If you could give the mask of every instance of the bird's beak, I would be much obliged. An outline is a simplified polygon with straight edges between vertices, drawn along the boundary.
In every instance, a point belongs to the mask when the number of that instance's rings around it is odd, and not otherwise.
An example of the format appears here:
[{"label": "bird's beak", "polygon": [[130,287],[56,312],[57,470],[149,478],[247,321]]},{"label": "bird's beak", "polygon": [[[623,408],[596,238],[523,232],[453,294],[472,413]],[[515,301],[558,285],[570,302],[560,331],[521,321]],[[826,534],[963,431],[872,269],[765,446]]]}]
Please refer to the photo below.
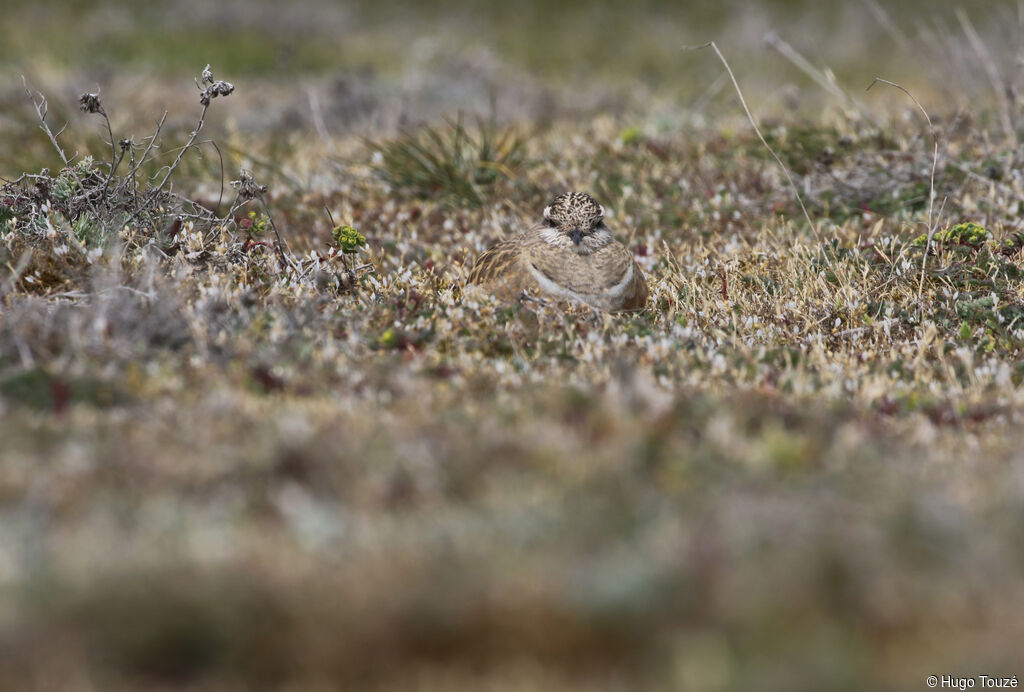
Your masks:
[{"label": "bird's beak", "polygon": [[574,243],[578,245],[581,241],[584,235],[584,233],[579,229],[574,229],[569,233],[569,237],[573,240]]}]

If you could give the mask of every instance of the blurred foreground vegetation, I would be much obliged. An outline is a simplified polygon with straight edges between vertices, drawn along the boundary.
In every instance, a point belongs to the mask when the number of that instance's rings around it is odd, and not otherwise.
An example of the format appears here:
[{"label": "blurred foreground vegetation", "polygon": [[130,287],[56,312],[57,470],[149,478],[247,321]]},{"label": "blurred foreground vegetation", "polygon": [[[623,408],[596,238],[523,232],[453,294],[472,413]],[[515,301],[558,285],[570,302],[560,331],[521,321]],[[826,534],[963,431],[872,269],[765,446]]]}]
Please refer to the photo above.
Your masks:
[{"label": "blurred foreground vegetation", "polygon": [[[265,5],[176,1],[157,8],[126,3],[9,3],[0,36],[0,444],[0,688],[9,689],[749,690],[922,689],[927,675],[1019,675],[1024,543],[1022,189],[1016,74],[1017,7],[1007,3],[874,5],[789,2],[547,4],[415,3]],[[644,313],[612,316],[548,305],[463,298],[460,281],[480,250],[532,223],[549,197],[568,188],[589,190],[608,208],[610,226],[648,272],[653,300]],[[812,221],[808,224],[782,170],[751,129],[714,54],[677,50],[713,38],[727,55],[772,147],[791,173]],[[212,101],[202,129],[171,171],[203,109],[191,80],[207,62],[237,89]],[[44,133],[19,76],[48,97],[47,121],[70,159],[67,166]],[[905,93],[885,84],[863,91],[876,74],[909,87],[929,112],[933,129]]]}]

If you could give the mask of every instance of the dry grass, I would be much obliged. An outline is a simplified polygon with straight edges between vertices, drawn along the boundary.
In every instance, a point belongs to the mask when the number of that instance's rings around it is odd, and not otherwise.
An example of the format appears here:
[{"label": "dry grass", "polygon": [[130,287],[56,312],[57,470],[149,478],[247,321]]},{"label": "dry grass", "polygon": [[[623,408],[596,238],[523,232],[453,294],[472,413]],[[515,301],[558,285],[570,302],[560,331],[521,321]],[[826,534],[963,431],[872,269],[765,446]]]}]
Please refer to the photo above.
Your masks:
[{"label": "dry grass", "polygon": [[[390,131],[280,140],[235,133],[224,147],[227,168],[248,163],[271,185],[200,216],[184,190],[215,196],[220,183],[186,157],[144,223],[120,223],[132,210],[92,193],[76,207],[75,189],[124,191],[96,163],[5,186],[0,197],[0,684],[14,689],[746,690],[921,689],[926,675],[1019,675],[1024,525],[1021,346],[1024,326],[1020,161],[999,110],[929,108],[941,146],[933,174],[933,135],[896,94],[895,115],[852,113],[762,121],[763,136],[791,171],[818,231],[809,229],[779,167],[741,117],[706,125],[683,108],[666,127],[636,114],[557,117],[544,128],[518,122],[514,166],[479,181],[479,165],[500,159],[436,125],[396,139]],[[610,224],[648,273],[653,298],[647,311],[624,317],[462,296],[461,281],[475,254],[530,222],[550,196],[568,187],[591,190],[610,212]],[[331,231],[348,224],[369,243],[337,248]],[[431,132],[441,138],[425,167],[415,162]]]}]

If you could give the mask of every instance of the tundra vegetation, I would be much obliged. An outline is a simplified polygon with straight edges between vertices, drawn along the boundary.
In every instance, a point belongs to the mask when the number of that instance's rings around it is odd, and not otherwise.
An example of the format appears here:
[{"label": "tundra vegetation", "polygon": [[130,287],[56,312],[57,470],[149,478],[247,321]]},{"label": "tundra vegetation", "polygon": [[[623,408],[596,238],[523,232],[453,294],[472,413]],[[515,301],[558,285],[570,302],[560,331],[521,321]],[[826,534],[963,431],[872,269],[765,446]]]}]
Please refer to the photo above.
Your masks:
[{"label": "tundra vegetation", "polygon": [[[1018,675],[1024,627],[1024,389],[1024,317],[1019,12],[1013,3],[806,3],[558,3],[300,3],[285,10],[272,3],[49,3],[46,9],[11,1],[0,29],[0,674],[3,689],[747,690],[922,689],[927,675]],[[648,310],[622,315],[462,296],[462,280],[478,252],[537,219],[544,203],[564,189],[589,190],[609,211],[608,225],[635,253],[652,287]],[[715,38],[759,127],[754,130],[725,67],[712,50],[680,50]]]}]

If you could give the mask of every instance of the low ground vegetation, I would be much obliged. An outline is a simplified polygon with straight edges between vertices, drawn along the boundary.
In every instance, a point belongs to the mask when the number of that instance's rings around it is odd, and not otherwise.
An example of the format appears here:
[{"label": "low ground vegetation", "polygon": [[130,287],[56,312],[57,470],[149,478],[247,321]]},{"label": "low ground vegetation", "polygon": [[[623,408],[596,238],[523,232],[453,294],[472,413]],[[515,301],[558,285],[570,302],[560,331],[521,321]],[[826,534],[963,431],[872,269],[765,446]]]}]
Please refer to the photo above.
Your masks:
[{"label": "low ground vegetation", "polygon": [[[778,164],[742,119],[672,129],[599,113],[540,126],[460,116],[385,132],[290,140],[273,162],[198,138],[203,122],[136,139],[110,125],[100,93],[80,103],[110,142],[81,152],[62,150],[60,167],[26,170],[0,189],[0,680],[37,689],[360,687],[371,689],[920,689],[927,674],[1018,674],[1024,595],[1024,462],[1020,459],[1024,336],[1022,173],[1016,141],[996,126],[999,110],[932,113],[933,131],[914,109],[885,116],[845,112],[761,124],[765,138],[793,174],[814,226],[808,226]],[[609,209],[609,225],[648,272],[652,303],[641,313],[620,316],[462,295],[462,281],[476,253],[535,219],[548,197],[569,187],[588,189]],[[204,73],[194,107],[213,120],[229,87]]]}]

